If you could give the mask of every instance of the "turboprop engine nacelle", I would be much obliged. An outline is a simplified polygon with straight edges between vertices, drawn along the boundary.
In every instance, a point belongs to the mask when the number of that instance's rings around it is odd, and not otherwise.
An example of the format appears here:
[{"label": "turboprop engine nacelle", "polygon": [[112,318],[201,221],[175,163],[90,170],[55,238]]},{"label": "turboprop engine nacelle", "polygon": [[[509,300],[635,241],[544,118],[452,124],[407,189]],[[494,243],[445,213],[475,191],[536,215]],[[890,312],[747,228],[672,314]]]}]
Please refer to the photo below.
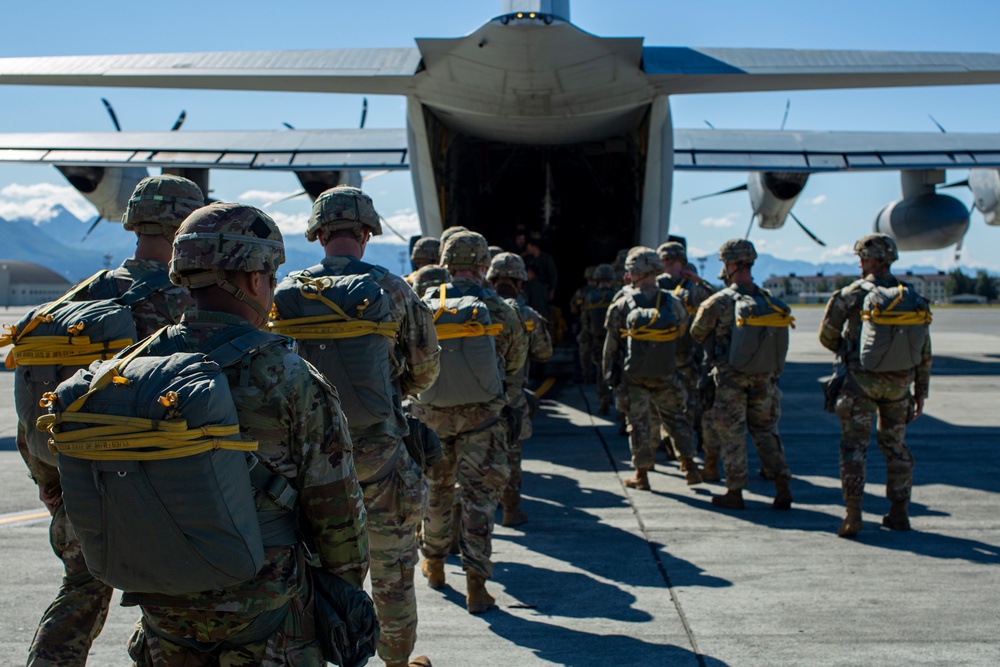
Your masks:
[{"label": "turboprop engine nacelle", "polygon": [[149,175],[145,168],[137,167],[101,167],[56,165],[56,167],[70,183],[76,189],[92,204],[97,208],[99,214],[103,219],[111,221],[120,221],[126,209],[129,200],[137,184]]},{"label": "turboprop engine nacelle", "polygon": [[777,229],[782,227],[805,185],[808,178],[808,173],[792,172],[751,172],[748,182],[749,195],[754,214],[761,228],[770,229]]},{"label": "turboprop engine nacelle", "polygon": [[926,194],[891,202],[881,209],[875,219],[874,231],[887,234],[894,238],[900,251],[941,249],[957,244],[964,236],[970,224],[969,211],[962,202],[950,196],[938,194]]},{"label": "turboprop engine nacelle", "polygon": [[968,185],[973,194],[975,206],[982,214],[986,223],[995,226],[1000,225],[1000,216],[997,211],[1000,207],[1000,170],[994,169],[971,169],[968,178]]},{"label": "turboprop engine nacelle", "polygon": [[361,188],[362,184],[361,172],[356,170],[329,170],[325,171],[297,171],[295,174],[309,198],[314,201],[326,190],[339,185],[344,185]]}]

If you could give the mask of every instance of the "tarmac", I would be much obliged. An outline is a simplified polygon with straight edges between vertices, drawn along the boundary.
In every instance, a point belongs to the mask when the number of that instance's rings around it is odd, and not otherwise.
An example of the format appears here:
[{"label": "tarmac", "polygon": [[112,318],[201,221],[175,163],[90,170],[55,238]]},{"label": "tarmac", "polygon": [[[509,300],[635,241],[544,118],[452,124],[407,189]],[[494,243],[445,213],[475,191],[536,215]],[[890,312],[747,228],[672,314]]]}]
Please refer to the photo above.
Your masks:
[{"label": "tarmac", "polygon": [[[927,412],[908,428],[908,442],[916,460],[910,533],[893,532],[879,526],[889,504],[884,497],[885,465],[874,444],[870,448],[863,531],[857,540],[840,539],[834,534],[844,514],[838,478],[839,420],[823,411],[818,377],[830,374],[832,357],[815,340],[821,309],[801,307],[781,385],[784,395],[780,429],[793,475],[794,509],[785,513],[772,510],[773,484],[752,478],[744,512],[711,509],[709,497],[723,489],[718,483],[687,487],[677,465],[659,460],[648,493],[624,488],[621,481],[631,474],[627,442],[611,419],[597,416],[595,388],[561,380],[545,395],[533,438],[524,444],[524,507],[531,521],[515,530],[496,526],[494,542],[495,578],[488,584],[500,607],[478,617],[464,609],[464,578],[457,558],[448,558],[446,590],[434,591],[417,575],[420,622],[416,654],[429,654],[436,666],[633,665],[747,666],[796,665],[1000,665],[1000,514],[998,510],[1000,421],[1000,308],[939,309],[932,326],[935,359]],[[12,373],[0,373],[0,587],[0,665],[22,665],[39,617],[56,593],[62,569],[47,545],[47,519],[13,445]],[[108,623],[92,649],[90,664],[111,667],[130,664],[122,649],[137,613],[113,603]]]}]

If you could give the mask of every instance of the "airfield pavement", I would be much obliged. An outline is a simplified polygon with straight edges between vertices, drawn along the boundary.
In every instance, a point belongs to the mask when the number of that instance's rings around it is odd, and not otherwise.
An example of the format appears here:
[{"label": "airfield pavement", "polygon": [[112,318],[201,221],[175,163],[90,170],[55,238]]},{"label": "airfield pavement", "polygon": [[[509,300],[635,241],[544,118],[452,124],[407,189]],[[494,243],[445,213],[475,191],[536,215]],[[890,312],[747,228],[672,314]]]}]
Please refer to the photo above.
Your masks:
[{"label": "airfield pavement", "polygon": [[[464,609],[464,580],[457,558],[448,558],[446,590],[433,592],[417,574],[420,624],[416,654],[429,653],[436,666],[619,665],[765,666],[776,665],[1000,665],[1000,511],[1000,409],[1000,309],[938,309],[933,326],[935,362],[926,413],[910,426],[908,440],[916,460],[911,533],[883,530],[885,465],[873,442],[870,449],[863,532],[856,541],[834,535],[843,515],[837,468],[838,420],[823,411],[818,378],[831,372],[831,356],[815,340],[821,309],[800,307],[782,387],[784,393],[781,431],[793,475],[794,508],[789,512],[772,511],[773,485],[753,477],[745,512],[713,510],[708,499],[721,485],[686,486],[676,465],[658,462],[650,493],[625,489],[621,481],[631,473],[627,443],[610,420],[596,416],[594,389],[563,381],[545,396],[534,437],[524,445],[524,505],[531,521],[518,529],[495,528],[495,579],[489,584],[500,608],[477,617]],[[22,665],[39,616],[56,593],[61,570],[47,543],[47,521],[13,445],[12,373],[0,373],[0,587],[0,665]],[[122,648],[137,612],[113,603],[109,621],[93,648],[90,665],[129,665]]]}]

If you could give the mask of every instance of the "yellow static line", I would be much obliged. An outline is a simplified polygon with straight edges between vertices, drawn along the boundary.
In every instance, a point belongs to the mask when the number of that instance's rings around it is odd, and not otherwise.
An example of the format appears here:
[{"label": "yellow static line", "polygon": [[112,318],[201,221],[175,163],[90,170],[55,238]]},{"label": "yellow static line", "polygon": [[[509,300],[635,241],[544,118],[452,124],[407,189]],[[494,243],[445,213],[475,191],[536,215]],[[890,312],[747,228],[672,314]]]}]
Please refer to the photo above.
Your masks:
[{"label": "yellow static line", "polygon": [[51,517],[48,511],[38,511],[0,517],[0,525],[5,525],[38,520]]},{"label": "yellow static line", "polygon": [[555,383],[555,378],[551,377],[545,379],[538,389],[533,392],[537,398],[542,398],[552,387]]}]

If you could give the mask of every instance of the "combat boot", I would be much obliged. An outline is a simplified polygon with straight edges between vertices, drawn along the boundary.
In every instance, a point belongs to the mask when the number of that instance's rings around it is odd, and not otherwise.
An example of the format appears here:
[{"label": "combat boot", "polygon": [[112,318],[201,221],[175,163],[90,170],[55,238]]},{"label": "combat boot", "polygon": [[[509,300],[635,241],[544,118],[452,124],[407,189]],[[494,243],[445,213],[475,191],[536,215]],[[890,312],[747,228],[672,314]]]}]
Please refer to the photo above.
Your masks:
[{"label": "combat boot", "polygon": [[862,514],[862,497],[846,497],[846,515],[844,520],[838,529],[837,533],[839,537],[851,538],[856,537],[863,527]]},{"label": "combat boot", "polygon": [[791,478],[785,477],[775,477],[776,495],[772,505],[775,510],[787,510],[791,508],[793,500],[789,484]]},{"label": "combat boot", "polygon": [[634,478],[625,479],[624,483],[626,487],[641,490],[650,490],[650,486],[648,478],[648,469],[644,468],[637,468]]},{"label": "combat boot", "polygon": [[427,578],[429,587],[433,589],[443,589],[445,585],[444,558],[425,557],[421,564],[421,572]]},{"label": "combat boot", "polygon": [[726,509],[743,510],[745,507],[741,489],[729,489],[726,494],[718,495],[713,496],[711,500],[713,506]]},{"label": "combat boot", "polygon": [[488,593],[485,586],[486,579],[480,575],[466,571],[467,589],[467,597],[466,599],[468,612],[474,614],[480,614],[496,607],[496,603],[495,598]]},{"label": "combat boot", "polygon": [[610,398],[605,397],[600,400],[600,405],[598,411],[599,415],[608,415],[610,411]]},{"label": "combat boot", "polygon": [[691,457],[681,458],[681,470],[686,473],[686,482],[688,486],[703,483],[703,476],[699,470],[696,462]]},{"label": "combat boot", "polygon": [[527,515],[519,508],[519,504],[516,503],[512,504],[504,504],[501,525],[507,527],[513,527],[521,525],[528,521]]},{"label": "combat boot", "polygon": [[712,482],[717,482],[721,480],[721,475],[719,469],[719,456],[718,452],[712,452],[706,451],[704,467],[701,474],[703,481]]},{"label": "combat boot", "polygon": [[889,513],[882,518],[882,525],[893,530],[902,531],[907,531],[911,530],[910,524],[907,511],[908,501],[898,501],[892,503]]}]

